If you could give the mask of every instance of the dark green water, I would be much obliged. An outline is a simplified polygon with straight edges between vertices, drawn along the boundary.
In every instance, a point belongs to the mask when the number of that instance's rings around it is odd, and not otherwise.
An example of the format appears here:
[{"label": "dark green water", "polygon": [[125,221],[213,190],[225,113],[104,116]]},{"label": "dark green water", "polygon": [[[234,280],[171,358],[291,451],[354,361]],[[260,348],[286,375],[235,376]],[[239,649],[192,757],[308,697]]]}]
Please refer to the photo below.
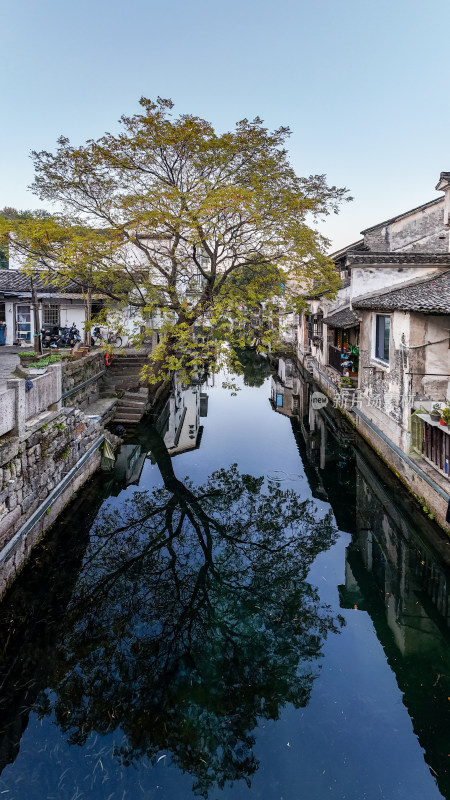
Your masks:
[{"label": "dark green water", "polygon": [[0,798],[12,800],[122,800],[141,797],[169,800],[205,795],[216,800],[324,800],[432,800],[450,797],[448,573],[431,544],[437,533],[384,468],[329,409],[318,413],[309,408],[310,387],[289,370],[283,384],[264,374],[264,366],[248,362],[247,383],[235,397],[217,382],[180,393],[170,400],[156,427],[145,425],[123,449],[114,475],[99,476],[87,486],[44,542],[0,608]]}]

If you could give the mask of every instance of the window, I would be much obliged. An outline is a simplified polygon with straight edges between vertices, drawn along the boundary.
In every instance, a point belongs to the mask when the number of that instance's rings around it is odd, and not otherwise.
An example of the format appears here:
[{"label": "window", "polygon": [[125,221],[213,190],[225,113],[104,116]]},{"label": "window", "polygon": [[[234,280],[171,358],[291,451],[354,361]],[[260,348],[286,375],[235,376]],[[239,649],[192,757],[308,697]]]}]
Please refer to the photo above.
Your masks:
[{"label": "window", "polygon": [[46,305],[43,305],[43,326],[59,326],[59,306],[56,304],[50,304]]},{"label": "window", "polygon": [[376,315],[375,330],[375,348],[374,353],[376,358],[389,364],[389,352],[390,330],[390,316],[384,315]]},{"label": "window", "polygon": [[8,269],[9,267],[9,260],[8,256],[6,252],[2,250],[0,250],[0,269]]},{"label": "window", "polygon": [[19,340],[31,341],[31,311],[29,305],[18,305],[16,308],[16,339]]},{"label": "window", "polygon": [[308,336],[309,340],[316,338],[321,338],[323,334],[323,325],[322,327],[323,314],[312,314],[306,315],[306,324]]}]

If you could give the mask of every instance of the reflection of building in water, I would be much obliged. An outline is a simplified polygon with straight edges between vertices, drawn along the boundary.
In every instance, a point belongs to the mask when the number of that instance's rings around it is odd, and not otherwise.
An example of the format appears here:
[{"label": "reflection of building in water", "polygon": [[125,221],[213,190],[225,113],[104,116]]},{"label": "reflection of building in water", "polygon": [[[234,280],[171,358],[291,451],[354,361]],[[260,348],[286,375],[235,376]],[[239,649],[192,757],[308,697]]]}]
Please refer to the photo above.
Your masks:
[{"label": "reflection of building in water", "polygon": [[[286,365],[272,381],[271,403],[276,412],[289,416],[313,495],[330,502],[339,528],[352,534],[352,540],[346,551],[345,585],[339,587],[341,607],[360,613],[368,612],[395,677],[419,742],[444,797],[450,798],[448,707],[450,694],[449,605],[450,572],[445,565],[450,557],[447,552],[445,561],[438,556],[450,549],[446,540],[439,536],[432,522],[418,511],[415,502],[363,440],[353,434],[340,415],[330,404],[318,410],[312,406],[311,397],[316,387],[312,379],[296,380],[295,365]],[[292,411],[296,406],[294,394],[298,397],[298,413]]]},{"label": "reflection of building in water", "polygon": [[147,454],[142,449],[140,443],[122,443],[117,455],[116,461],[114,467],[114,480],[123,486],[126,486],[134,484],[138,485],[144,462]]},{"label": "reflection of building in water", "polygon": [[380,464],[368,447],[357,443],[362,452],[356,452],[356,532],[346,552],[345,585],[339,587],[341,607],[369,614],[403,696],[403,701],[411,717],[414,729],[443,796],[450,797],[448,720],[446,711],[450,695],[449,608],[450,573],[437,552],[445,546],[437,535],[431,522],[418,514],[412,500],[394,484],[387,468]]},{"label": "reflection of building in water", "polygon": [[340,415],[330,409],[317,409],[311,403],[311,396],[314,390],[314,384],[305,380],[294,363],[288,359],[279,359],[278,375],[272,378],[271,387],[271,404],[275,411],[290,418],[294,435],[309,483],[314,497],[330,502],[339,528],[348,532],[354,531],[354,478],[353,435]]},{"label": "reflection of building in water", "polygon": [[420,519],[415,523],[406,511],[404,505],[394,500],[366,460],[357,452],[357,472],[356,487],[357,509],[357,532],[347,552],[345,587],[340,588],[342,604],[347,607],[360,607],[357,602],[351,602],[357,592],[361,594],[358,577],[366,588],[370,584],[372,589],[383,602],[386,620],[397,646],[403,655],[442,646],[442,633],[450,628],[449,607],[449,580],[450,576],[424,537],[432,541],[433,532],[423,530],[427,527],[425,520]]},{"label": "reflection of building in water", "polygon": [[276,377],[272,377],[271,384],[271,403],[276,411],[287,416],[295,416],[299,414],[299,393],[301,380],[293,362],[288,359],[279,359],[278,366],[278,373]]},{"label": "reflection of building in water", "polygon": [[164,439],[169,455],[173,456],[199,447],[204,427],[200,425],[200,419],[207,416],[208,406],[208,394],[202,390],[204,382],[186,387],[182,385],[180,381],[176,381],[157,423],[157,427]]}]

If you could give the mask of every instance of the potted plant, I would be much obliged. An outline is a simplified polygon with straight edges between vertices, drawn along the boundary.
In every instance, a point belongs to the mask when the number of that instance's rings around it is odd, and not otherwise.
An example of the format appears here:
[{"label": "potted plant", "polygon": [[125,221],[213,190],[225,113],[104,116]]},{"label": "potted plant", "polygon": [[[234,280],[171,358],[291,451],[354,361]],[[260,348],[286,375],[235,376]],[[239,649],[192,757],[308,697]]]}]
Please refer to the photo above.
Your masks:
[{"label": "potted plant", "polygon": [[450,407],[447,406],[442,409],[441,414],[441,422],[440,424],[444,426],[448,426],[450,423]]},{"label": "potted plant", "polygon": [[432,407],[430,414],[431,420],[436,421],[434,422],[439,422],[441,418],[441,407],[439,403],[435,403]]}]

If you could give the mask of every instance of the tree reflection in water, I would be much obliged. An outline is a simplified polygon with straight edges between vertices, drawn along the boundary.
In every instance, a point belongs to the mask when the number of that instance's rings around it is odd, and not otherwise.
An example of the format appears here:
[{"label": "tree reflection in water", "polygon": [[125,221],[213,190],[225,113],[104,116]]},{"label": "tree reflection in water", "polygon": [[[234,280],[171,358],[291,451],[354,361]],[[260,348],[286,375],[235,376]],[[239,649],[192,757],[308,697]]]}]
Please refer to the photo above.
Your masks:
[{"label": "tree reflection in water", "polygon": [[239,472],[236,467],[215,471],[202,487],[178,480],[161,437],[153,430],[150,446],[165,484],[160,488],[137,492],[119,509],[108,508],[97,521],[55,654],[55,668],[46,693],[41,696],[37,707],[41,714],[53,712],[72,743],[83,744],[91,732],[107,733],[119,727],[128,743],[115,754],[126,765],[146,755],[155,762],[161,751],[171,755],[172,762],[195,778],[194,791],[206,796],[211,787],[242,779],[248,783],[259,764],[252,749],[257,721],[276,719],[286,702],[300,708],[309,700],[324,637],[343,623],[319,602],[316,590],[307,582],[307,572],[315,556],[335,542],[336,533],[329,516],[319,519],[312,501],[302,501],[294,491]]}]

